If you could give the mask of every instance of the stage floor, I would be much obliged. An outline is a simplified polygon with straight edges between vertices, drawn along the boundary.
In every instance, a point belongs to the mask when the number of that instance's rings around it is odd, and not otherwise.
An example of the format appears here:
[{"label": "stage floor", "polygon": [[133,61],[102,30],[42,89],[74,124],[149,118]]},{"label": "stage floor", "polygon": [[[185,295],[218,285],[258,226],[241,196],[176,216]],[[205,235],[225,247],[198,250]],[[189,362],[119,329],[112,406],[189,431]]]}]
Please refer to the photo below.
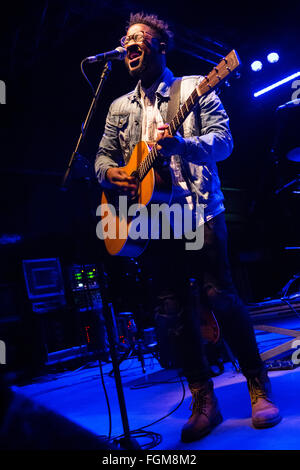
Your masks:
[{"label": "stage floor", "polygon": [[[213,432],[201,440],[190,444],[185,444],[180,441],[181,428],[190,415],[191,394],[186,383],[182,384],[175,369],[163,370],[157,361],[150,354],[145,356],[146,371],[144,374],[140,363],[136,357],[123,361],[120,367],[130,429],[135,430],[146,426],[168,415],[170,415],[144,430],[160,433],[161,441],[153,449],[162,450],[300,450],[300,412],[299,401],[300,379],[300,367],[290,370],[269,371],[274,398],[280,409],[283,419],[278,425],[272,428],[260,430],[254,429],[251,424],[251,406],[245,378],[235,370],[231,363],[225,363],[225,372],[214,378],[215,389],[223,415],[224,420]],[[100,376],[99,366],[97,362],[92,362],[76,370],[52,374],[42,377],[36,378],[34,382],[21,387],[15,387],[19,393],[48,408],[102,437],[107,436],[109,431],[108,411]],[[111,364],[104,364],[103,368],[105,381],[111,409],[112,421],[112,436],[120,436],[123,431],[114,377],[108,375],[112,368]],[[265,333],[257,335],[260,350],[264,350],[275,342],[287,340],[272,334]],[[299,318],[284,322],[280,319],[280,326],[299,329]],[[138,439],[139,445],[145,445],[152,440],[148,436]]]}]

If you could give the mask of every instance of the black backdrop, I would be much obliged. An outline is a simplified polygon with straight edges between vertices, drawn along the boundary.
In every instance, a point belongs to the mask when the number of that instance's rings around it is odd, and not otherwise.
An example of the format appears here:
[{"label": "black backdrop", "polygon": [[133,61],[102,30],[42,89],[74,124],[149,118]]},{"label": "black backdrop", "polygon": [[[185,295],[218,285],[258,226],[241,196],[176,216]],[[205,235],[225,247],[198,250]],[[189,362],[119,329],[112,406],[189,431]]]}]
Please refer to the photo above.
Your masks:
[{"label": "black backdrop", "polygon": [[[97,187],[91,187],[82,181],[73,180],[69,192],[60,191],[61,180],[76,142],[91,99],[91,92],[80,72],[80,63],[83,57],[115,48],[131,11],[154,12],[166,19],[177,35],[174,51],[169,55],[169,66],[176,75],[208,73],[212,66],[209,61],[217,58],[205,49],[226,53],[234,47],[242,59],[239,79],[233,79],[229,88],[223,89],[220,96],[230,117],[235,146],[232,156],[218,166],[225,196],[232,260],[241,293],[250,302],[274,295],[297,269],[298,261],[294,252],[287,254],[283,248],[288,244],[300,244],[294,215],[298,208],[298,201],[284,193],[279,197],[274,197],[274,188],[281,184],[270,153],[276,132],[275,108],[291,99],[292,88],[289,84],[260,98],[252,98],[253,91],[300,69],[298,24],[299,12],[294,2],[268,7],[256,1],[239,8],[230,2],[185,2],[181,5],[172,2],[88,1],[49,1],[7,3],[5,16],[2,20],[1,61],[1,79],[6,82],[7,104],[1,107],[1,239],[1,283],[22,283],[21,259],[59,256],[63,264],[80,261],[97,262],[105,258],[103,246],[95,237],[94,209],[101,198]],[[113,62],[113,70],[105,87],[81,153],[92,166],[109,103],[116,97],[132,89],[134,84],[128,76],[123,63]],[[101,65],[88,65],[86,71],[94,84],[98,83]],[[268,65],[265,60],[266,52],[278,50],[281,58],[278,64]],[[256,75],[250,69],[250,63],[257,58],[264,60],[264,70]],[[21,237],[15,244],[7,239],[8,235]]]}]

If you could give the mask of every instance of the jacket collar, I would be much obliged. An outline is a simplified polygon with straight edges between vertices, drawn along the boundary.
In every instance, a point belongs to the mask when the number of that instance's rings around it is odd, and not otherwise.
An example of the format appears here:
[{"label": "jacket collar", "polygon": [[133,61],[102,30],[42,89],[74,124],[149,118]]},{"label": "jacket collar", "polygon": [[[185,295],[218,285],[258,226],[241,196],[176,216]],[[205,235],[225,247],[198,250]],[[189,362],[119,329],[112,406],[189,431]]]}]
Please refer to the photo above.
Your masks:
[{"label": "jacket collar", "polygon": [[[158,84],[157,89],[155,93],[162,98],[167,99],[169,98],[170,94],[170,87],[174,80],[174,76],[170,69],[166,67],[163,73],[159,79],[158,80]],[[136,101],[140,102],[141,96],[141,81],[139,81],[136,86],[132,93],[130,93],[128,97],[132,102],[136,100]]]}]

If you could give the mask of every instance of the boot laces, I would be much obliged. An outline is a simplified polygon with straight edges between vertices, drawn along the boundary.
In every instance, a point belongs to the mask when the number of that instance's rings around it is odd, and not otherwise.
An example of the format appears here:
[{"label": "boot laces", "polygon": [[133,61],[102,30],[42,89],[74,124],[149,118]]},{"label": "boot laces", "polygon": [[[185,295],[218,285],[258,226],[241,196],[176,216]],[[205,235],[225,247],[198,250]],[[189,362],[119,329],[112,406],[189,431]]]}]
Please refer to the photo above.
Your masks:
[{"label": "boot laces", "polygon": [[249,379],[248,384],[249,384],[249,388],[252,404],[256,404],[259,398],[265,399],[266,400],[272,403],[271,399],[268,396],[266,389],[262,383],[256,378],[252,379]]},{"label": "boot laces", "polygon": [[202,414],[207,415],[206,407],[207,403],[207,393],[203,390],[195,389],[191,389],[192,395],[192,401],[190,405],[190,410],[192,410],[192,414]]}]

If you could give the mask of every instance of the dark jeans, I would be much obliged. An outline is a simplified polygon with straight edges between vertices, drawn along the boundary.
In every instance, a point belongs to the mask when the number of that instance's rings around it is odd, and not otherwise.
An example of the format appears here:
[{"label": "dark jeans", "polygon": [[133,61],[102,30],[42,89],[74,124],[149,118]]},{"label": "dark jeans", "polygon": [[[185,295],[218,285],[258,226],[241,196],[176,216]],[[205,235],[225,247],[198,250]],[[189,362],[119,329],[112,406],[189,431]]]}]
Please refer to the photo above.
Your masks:
[{"label": "dark jeans", "polygon": [[176,313],[179,320],[176,330],[176,343],[177,355],[180,359],[180,365],[189,383],[206,380],[210,374],[209,368],[204,352],[203,341],[201,337],[199,319],[188,306],[190,301],[189,296],[188,279],[193,276],[199,281],[201,302],[211,308],[218,322],[223,336],[240,365],[243,374],[247,377],[255,376],[262,368],[263,364],[258,351],[254,332],[247,309],[241,300],[233,284],[228,258],[227,245],[227,231],[224,212],[204,224],[204,245],[199,251],[190,251],[185,249],[185,240],[151,240],[147,250],[140,258],[143,268],[151,271],[154,295],[162,305],[164,294],[168,299],[168,306]]}]

